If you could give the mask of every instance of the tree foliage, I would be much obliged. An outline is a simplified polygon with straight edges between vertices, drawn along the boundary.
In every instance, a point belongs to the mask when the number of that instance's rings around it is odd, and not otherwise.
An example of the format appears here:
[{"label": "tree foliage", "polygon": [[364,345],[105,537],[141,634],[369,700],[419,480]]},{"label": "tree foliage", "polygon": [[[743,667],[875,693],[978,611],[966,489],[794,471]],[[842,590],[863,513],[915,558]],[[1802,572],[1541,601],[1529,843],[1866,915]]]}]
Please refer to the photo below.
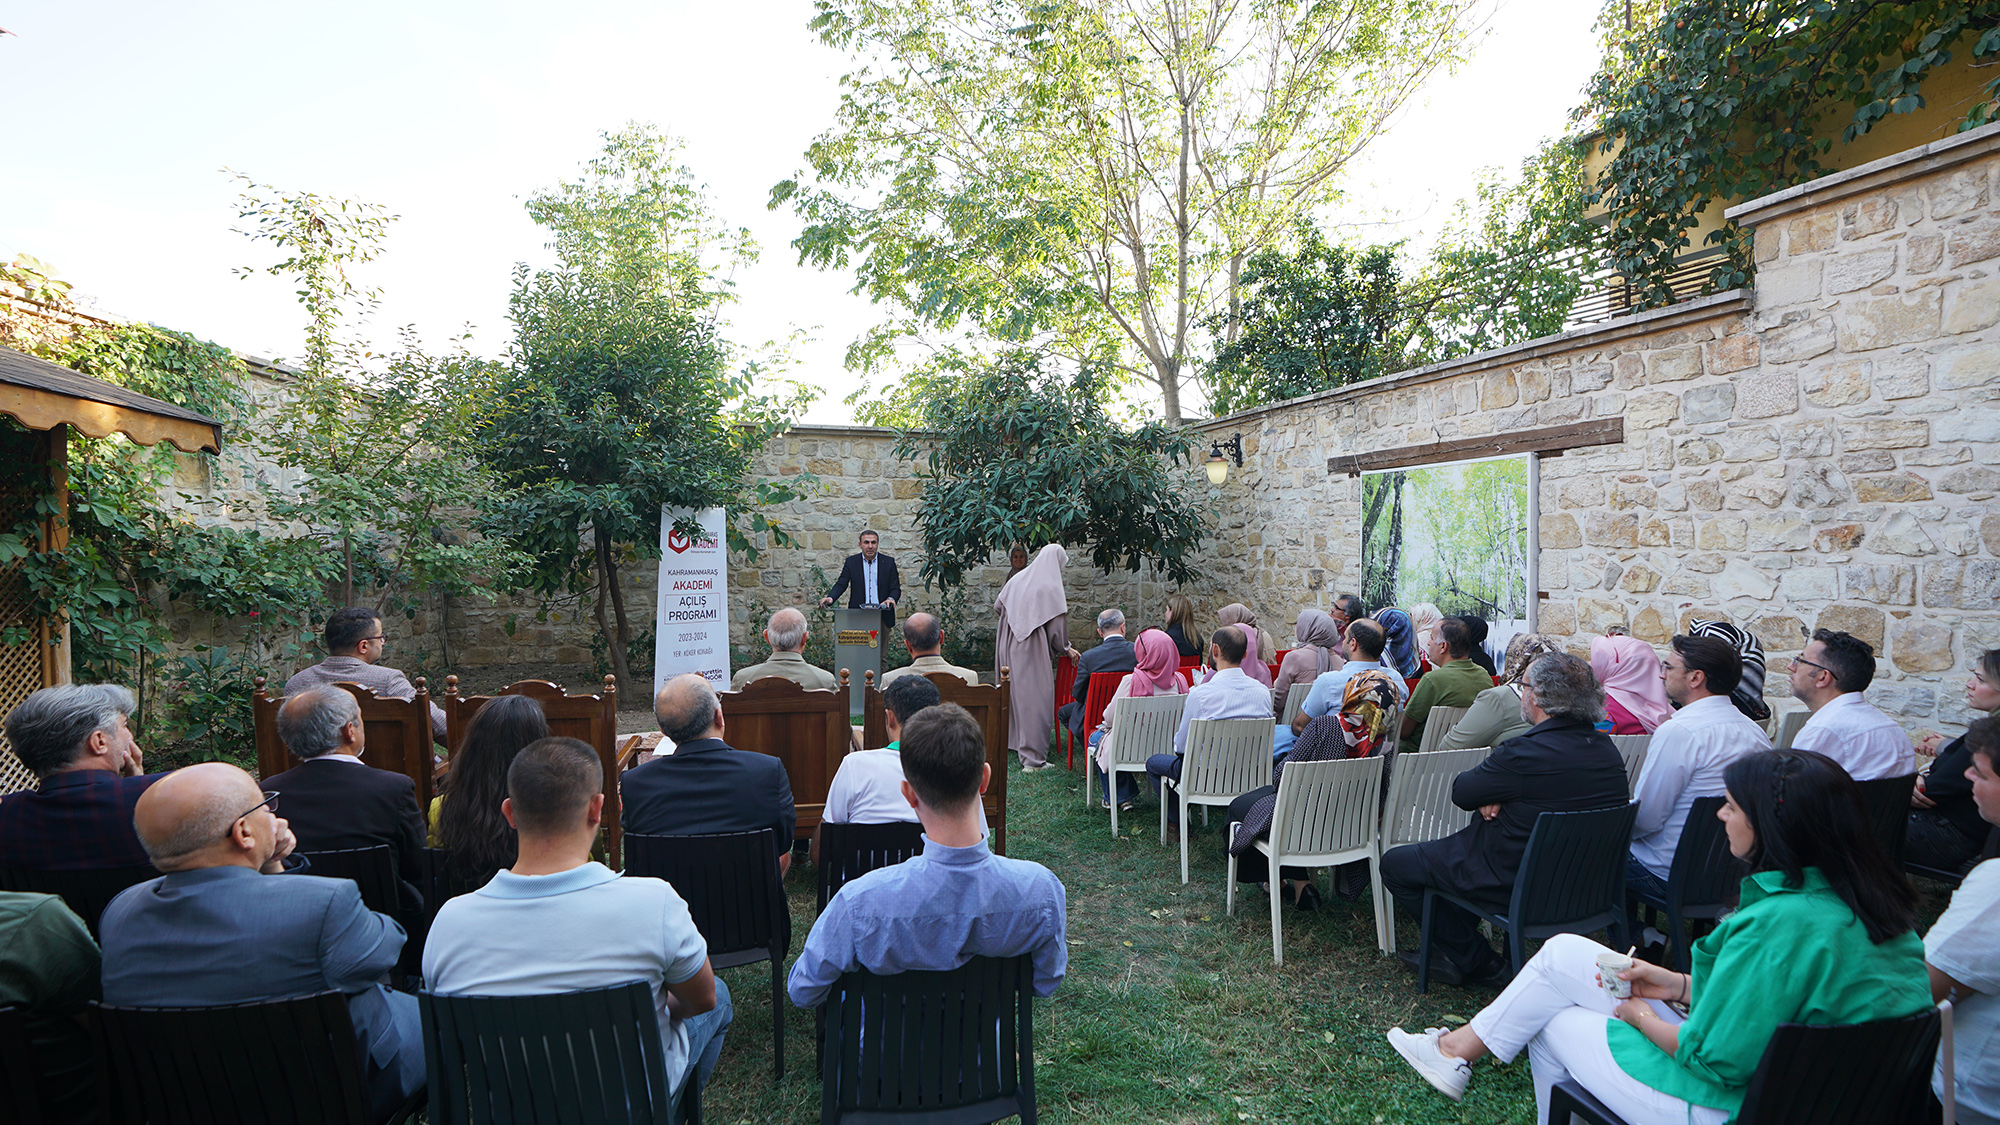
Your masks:
[{"label": "tree foliage", "polygon": [[[731,546],[755,554],[755,534],[781,545],[793,540],[762,506],[794,498],[806,481],[745,483],[755,451],[784,426],[787,413],[804,403],[758,393],[759,364],[736,365],[716,326],[728,271],[754,251],[746,232],[720,227],[687,170],[674,159],[678,143],[648,128],[630,126],[606,137],[606,147],[581,178],[530,198],[528,212],[550,231],[558,262],[546,270],[517,267],[511,309],[516,334],[510,363],[486,382],[474,442],[478,455],[506,487],[481,513],[481,530],[518,548],[529,561],[520,583],[547,598],[588,596],[622,690],[635,689],[628,656],[633,635],[619,572],[630,559],[658,557],[662,505],[693,509],[722,506],[731,518]],[[747,533],[735,522],[747,514]]]},{"label": "tree foliage", "polygon": [[[1611,218],[1608,235],[1612,265],[1636,280],[1643,308],[1675,300],[1667,279],[1676,257],[1689,249],[1699,213],[1715,202],[1748,199],[1823,175],[1835,136],[1851,141],[1891,114],[1912,112],[1925,104],[1921,88],[1928,76],[1968,48],[1975,59],[2000,57],[2000,0],[1685,0],[1666,9],[1657,22],[1634,29],[1618,60],[1608,63],[1590,85],[1590,108],[1601,117],[1605,151],[1613,155],[1595,185]],[[1716,290],[1745,285],[1753,269],[1748,235],[1731,222],[1706,237],[1722,254],[1708,284]],[[1978,121],[1990,102],[1972,109]]]},{"label": "tree foliage", "polygon": [[850,348],[850,366],[874,372],[894,357],[897,344],[930,334],[990,339],[996,348],[1040,350],[1155,385],[1168,420],[1178,422],[1183,384],[1197,373],[1201,326],[1220,306],[1248,259],[1285,237],[1296,219],[1335,197],[1340,172],[1429,74],[1455,60],[1467,34],[1472,0],[1246,0],[1240,3],[1085,0],[819,0],[813,27],[825,43],[854,57],[834,126],[807,149],[807,173],[774,187],[772,206],[791,205],[807,225],[795,244],[804,262],[857,271],[856,290],[895,310],[897,317]]},{"label": "tree foliage", "polygon": [[1152,421],[1127,431],[1104,411],[1108,374],[1085,365],[1066,375],[1043,370],[1048,361],[1028,353],[1011,353],[992,361],[966,360],[951,380],[940,375],[923,407],[920,431],[905,432],[896,449],[897,458],[913,463],[924,490],[915,516],[925,551],[921,572],[927,584],[949,589],[962,583],[966,572],[1018,541],[1089,548],[1091,564],[1103,572],[1147,568],[1176,584],[1195,582],[1214,521],[1207,497],[1194,484],[1198,434]]}]

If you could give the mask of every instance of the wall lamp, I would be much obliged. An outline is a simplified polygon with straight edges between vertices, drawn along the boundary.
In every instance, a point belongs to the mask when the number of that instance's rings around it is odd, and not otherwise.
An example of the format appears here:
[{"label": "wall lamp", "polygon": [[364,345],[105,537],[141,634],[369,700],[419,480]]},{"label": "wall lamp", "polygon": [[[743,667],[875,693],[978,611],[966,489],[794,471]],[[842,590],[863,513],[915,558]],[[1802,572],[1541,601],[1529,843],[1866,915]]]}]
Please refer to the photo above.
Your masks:
[{"label": "wall lamp", "polygon": [[1243,461],[1242,434],[1238,433],[1227,444],[1218,439],[1212,442],[1211,454],[1204,464],[1211,485],[1220,486],[1226,482],[1230,466],[1230,459],[1225,456],[1225,450],[1232,456],[1235,466],[1242,467]]}]

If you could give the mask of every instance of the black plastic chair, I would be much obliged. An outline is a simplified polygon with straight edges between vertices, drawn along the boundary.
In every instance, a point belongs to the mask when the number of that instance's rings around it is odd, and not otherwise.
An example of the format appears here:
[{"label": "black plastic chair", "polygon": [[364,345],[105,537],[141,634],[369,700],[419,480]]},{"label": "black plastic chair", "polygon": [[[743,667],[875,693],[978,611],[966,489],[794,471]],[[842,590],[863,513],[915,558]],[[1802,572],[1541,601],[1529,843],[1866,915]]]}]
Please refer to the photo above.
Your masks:
[{"label": "black plastic chair", "polygon": [[[1930,867],[1905,860],[1904,867],[1906,873],[1921,876],[1947,885],[1953,888],[1960,886],[1964,877],[1977,864],[2000,855],[2000,826],[1995,826],[1989,832],[1981,852],[1958,869],[1950,870]],[[1907,821],[1905,827],[1907,833]]]},{"label": "black plastic chair", "polygon": [[892,822],[871,824],[848,824],[822,823],[820,829],[817,908],[820,912],[844,884],[871,871],[900,863],[921,853],[923,849],[923,828],[919,822]]},{"label": "black plastic chair", "polygon": [[677,1101],[669,1096],[673,1078],[668,1073],[650,984],[633,981],[600,989],[531,996],[441,996],[419,992],[429,1093],[429,1125],[527,1125],[535,1122],[652,1125],[700,1122],[699,1083],[689,1074]]},{"label": "black plastic chair", "polygon": [[[91,1004],[90,1021],[105,1121],[117,1125],[374,1125],[362,1058],[342,992],[330,991],[316,995],[263,1003],[194,1008],[146,1008]],[[421,1094],[399,1109],[391,1121],[406,1120],[422,1103]]]},{"label": "black plastic chair", "polygon": [[310,863],[303,873],[315,876],[348,879],[356,884],[366,909],[403,921],[400,886],[392,851],[386,844],[366,848],[336,849],[302,853]]},{"label": "black plastic chair", "polygon": [[1512,971],[1518,975],[1526,960],[1525,943],[1563,933],[1587,934],[1599,929],[1607,930],[1613,946],[1624,943],[1626,912],[1626,866],[1637,804],[1599,810],[1539,813],[1515,881],[1508,913],[1498,915],[1457,896],[1428,887],[1424,893],[1417,991],[1427,992],[1431,959],[1432,915],[1436,900],[1450,902],[1507,931]]},{"label": "black plastic chair", "polygon": [[[1716,814],[1725,802],[1723,797],[1697,798],[1690,808],[1673,858],[1664,897],[1627,889],[1631,900],[1666,912],[1668,940],[1679,971],[1690,971],[1692,942],[1685,925],[1688,919],[1718,919],[1729,907],[1746,868],[1729,851],[1726,829]],[[1638,933],[1636,912],[1631,919],[1634,933]]]},{"label": "black plastic chair", "polygon": [[[1940,1035],[1940,1014],[1935,1007],[1912,1016],[1850,1025],[1780,1024],[1753,1075],[1734,1125],[1922,1125],[1931,1120],[1932,1099],[1929,1087]],[[1569,1125],[1571,1114],[1598,1125],[1627,1125],[1573,1079],[1564,1079],[1552,1087],[1546,1125]]]},{"label": "black plastic chair", "polygon": [[18,1125],[42,1125],[44,1118],[34,1072],[34,1063],[23,1010],[12,1006],[0,1006],[0,1118]]},{"label": "black plastic chair", "polygon": [[959,969],[879,975],[863,971],[841,975],[825,997],[827,1048],[823,1056],[821,1125],[894,1121],[920,1125],[979,1125],[1018,1115],[1025,1125],[1034,1125],[1037,1115],[1033,1078],[1032,963],[1028,954],[1006,958],[974,957]]},{"label": "black plastic chair", "polygon": [[626,874],[661,878],[668,882],[688,905],[692,920],[707,942],[711,967],[717,971],[768,959],[773,1016],[774,1075],[782,1079],[784,1072],[784,1013],[788,1004],[784,986],[784,963],[791,940],[791,918],[777,867],[774,829],[709,835],[624,836]]},{"label": "black plastic chair", "polygon": [[1913,773],[1897,777],[1857,782],[1862,794],[1866,816],[1885,857],[1898,869],[1903,865],[1911,798],[1917,775]]},{"label": "black plastic chair", "polygon": [[104,910],[118,894],[136,884],[160,877],[160,872],[149,865],[131,867],[52,871],[0,867],[0,891],[40,893],[57,895],[84,921],[93,938],[97,938],[100,918]]}]

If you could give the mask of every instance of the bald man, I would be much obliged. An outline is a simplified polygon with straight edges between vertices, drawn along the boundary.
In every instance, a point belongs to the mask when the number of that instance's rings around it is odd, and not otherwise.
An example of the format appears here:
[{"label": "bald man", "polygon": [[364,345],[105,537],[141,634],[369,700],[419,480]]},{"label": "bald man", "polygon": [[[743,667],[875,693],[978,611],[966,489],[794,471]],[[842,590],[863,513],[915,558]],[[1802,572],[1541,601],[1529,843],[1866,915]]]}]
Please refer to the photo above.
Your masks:
[{"label": "bald man", "polygon": [[625,832],[652,835],[711,834],[773,829],[777,863],[781,876],[788,868],[796,824],[796,811],[785,765],[774,756],[736,750],[723,742],[725,722],[717,696],[704,677],[691,672],[668,681],[656,696],[654,709],[661,731],[677,745],[673,753],[627,772],[621,782],[621,822]]},{"label": "bald man", "polygon": [[979,686],[979,674],[974,670],[948,663],[941,655],[943,636],[940,620],[932,614],[919,612],[907,618],[902,628],[904,641],[913,659],[910,665],[888,671],[881,676],[880,685],[884,690],[895,680],[904,676],[943,673],[955,676],[972,686]]},{"label": "bald man", "polygon": [[739,690],[758,679],[774,677],[790,680],[809,690],[831,690],[838,685],[833,674],[808,663],[802,654],[810,635],[806,618],[798,609],[787,607],[774,612],[763,635],[772,650],[771,659],[739,671],[731,680],[730,690]]},{"label": "bald man", "polygon": [[396,964],[406,935],[396,921],[365,909],[354,882],[284,873],[294,840],[286,822],[275,814],[276,794],[265,794],[241,768],[208,762],[168,774],[148,789],[135,806],[134,822],[141,842],[162,877],[126,890],[107,907],[101,922],[104,1003],[125,1006],[204,1007],[285,999],[335,989],[345,992],[357,1039],[366,1049],[368,1086],[376,1116],[382,1119],[424,1086],[425,1070],[416,998],[387,990],[381,980]]}]

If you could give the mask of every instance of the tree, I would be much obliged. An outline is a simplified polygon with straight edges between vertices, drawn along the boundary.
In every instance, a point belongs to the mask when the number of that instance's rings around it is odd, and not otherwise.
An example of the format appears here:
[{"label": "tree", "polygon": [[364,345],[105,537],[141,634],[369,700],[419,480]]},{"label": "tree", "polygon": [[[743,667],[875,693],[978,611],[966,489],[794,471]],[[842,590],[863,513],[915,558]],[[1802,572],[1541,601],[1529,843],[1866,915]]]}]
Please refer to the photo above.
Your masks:
[{"label": "tree", "polygon": [[897,343],[929,333],[990,338],[998,348],[1039,350],[1154,384],[1169,422],[1180,421],[1182,387],[1197,371],[1201,324],[1221,306],[1250,258],[1288,233],[1295,220],[1335,197],[1339,175],[1429,74],[1455,61],[1469,31],[1472,0],[1242,0],[997,0],[820,0],[813,26],[825,43],[856,57],[833,127],[807,149],[810,172],[775,185],[771,206],[791,205],[807,225],[795,244],[804,262],[857,271],[856,289],[899,315],[849,348],[849,365],[871,372],[893,357]]},{"label": "tree", "polygon": [[993,361],[959,359],[951,376],[933,376],[934,393],[924,404],[920,430],[905,432],[896,449],[897,458],[914,463],[923,491],[916,516],[925,551],[921,571],[926,583],[949,589],[962,583],[965,572],[1018,541],[1089,547],[1092,564],[1106,574],[1119,567],[1136,573],[1144,565],[1178,585],[1198,580],[1204,541],[1213,534],[1213,517],[1206,497],[1193,487],[1197,434],[1151,421],[1131,431],[1119,427],[1103,409],[1109,376],[1087,365],[1066,376],[1044,371],[1042,357],[1016,352]]},{"label": "tree", "polygon": [[[717,225],[687,168],[674,161],[678,143],[646,127],[630,126],[611,135],[582,178],[530,198],[527,210],[550,233],[558,264],[540,271],[518,266],[510,309],[516,332],[510,363],[485,385],[475,448],[505,488],[480,516],[481,530],[518,548],[530,561],[520,583],[547,598],[588,596],[622,691],[636,690],[628,657],[633,635],[619,572],[631,560],[658,557],[662,506],[696,509],[723,507],[730,517],[731,547],[756,555],[755,533],[787,545],[792,537],[758,508],[798,497],[809,478],[745,484],[754,453],[804,401],[757,394],[758,363],[735,366],[715,322],[728,270],[755,251],[746,234]],[[691,520],[682,529],[695,536],[701,531]],[[749,534],[735,524],[747,512]]]},{"label": "tree", "polygon": [[292,279],[310,318],[298,373],[257,420],[261,440],[281,465],[303,471],[297,494],[272,496],[272,513],[301,524],[338,555],[340,604],[355,604],[358,590],[370,590],[381,610],[399,609],[413,617],[427,593],[468,595],[501,581],[518,561],[505,544],[453,534],[454,511],[478,510],[491,498],[493,481],[468,448],[474,396],[466,392],[483,381],[486,364],[462,349],[442,357],[427,354],[407,329],[399,346],[383,355],[345,332],[374,306],[378,294],[356,285],[348,270],[379,256],[391,217],[374,205],[273,188],[241,177],[243,233],[277,245],[287,256],[260,271]]}]

